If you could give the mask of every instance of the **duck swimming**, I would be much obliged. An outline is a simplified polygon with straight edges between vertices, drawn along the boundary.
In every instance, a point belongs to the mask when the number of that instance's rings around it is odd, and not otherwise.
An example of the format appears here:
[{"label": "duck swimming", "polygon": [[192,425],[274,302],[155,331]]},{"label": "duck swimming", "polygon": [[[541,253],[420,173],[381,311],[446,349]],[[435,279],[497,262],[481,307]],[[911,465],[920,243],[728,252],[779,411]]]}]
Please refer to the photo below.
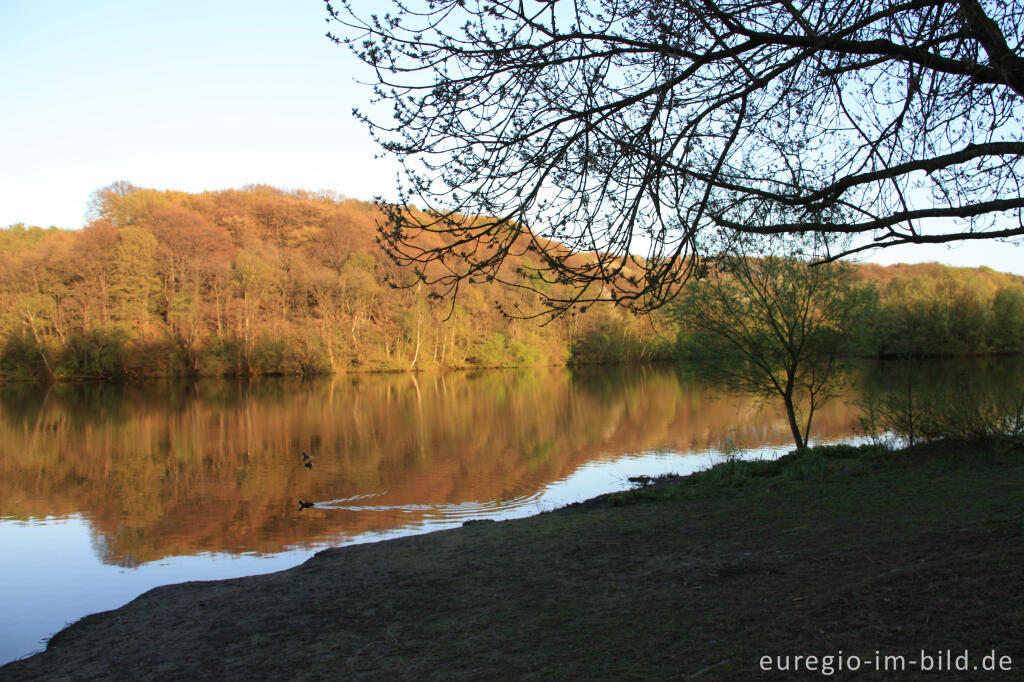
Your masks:
[{"label": "duck swimming", "polygon": [[316,506],[314,502],[310,502],[302,501],[300,498],[298,501],[300,506],[299,508],[300,512],[303,509],[312,507]]}]

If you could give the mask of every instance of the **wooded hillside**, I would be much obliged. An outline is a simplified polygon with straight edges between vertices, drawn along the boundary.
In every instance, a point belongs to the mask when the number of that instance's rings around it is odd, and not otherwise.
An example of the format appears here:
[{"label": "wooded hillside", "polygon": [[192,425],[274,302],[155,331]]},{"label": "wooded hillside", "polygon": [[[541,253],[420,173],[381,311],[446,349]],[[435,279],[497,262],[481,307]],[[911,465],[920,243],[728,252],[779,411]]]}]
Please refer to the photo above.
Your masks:
[{"label": "wooded hillside", "polygon": [[[508,319],[497,308],[526,314],[543,310],[534,292],[484,281],[462,288],[455,303],[438,299],[428,285],[392,286],[417,282],[414,273],[394,265],[376,243],[378,211],[372,204],[329,194],[279,190],[265,185],[196,194],[135,188],[125,182],[97,190],[89,206],[90,220],[83,230],[13,226],[0,231],[0,377],[7,379],[197,375],[217,376],[507,366],[669,359],[677,352],[677,327],[666,312],[642,319],[611,306],[573,312],[540,327],[536,321]],[[914,266],[858,265],[857,276],[876,286],[878,303],[866,325],[867,354],[964,354],[1021,350],[1024,333],[1024,279],[986,269],[966,269],[927,264]],[[538,265],[526,251],[509,262],[536,286],[555,288],[532,275]]]},{"label": "wooded hillside", "polygon": [[[497,310],[541,311],[535,293],[483,282],[461,290],[456,301],[438,300],[424,283],[408,288],[389,286],[416,282],[414,274],[391,263],[376,243],[377,210],[372,204],[336,196],[258,186],[197,194],[143,189],[119,183],[97,191],[90,205],[90,222],[81,230],[13,226],[0,232],[0,375],[6,378],[208,375],[310,374],[351,370],[388,370],[565,364],[576,339],[587,337],[579,351],[588,359],[635,360],[648,356],[653,329],[624,312],[610,309],[568,316],[541,328],[534,322],[508,319]],[[535,264],[520,256],[514,265],[528,269]]]}]

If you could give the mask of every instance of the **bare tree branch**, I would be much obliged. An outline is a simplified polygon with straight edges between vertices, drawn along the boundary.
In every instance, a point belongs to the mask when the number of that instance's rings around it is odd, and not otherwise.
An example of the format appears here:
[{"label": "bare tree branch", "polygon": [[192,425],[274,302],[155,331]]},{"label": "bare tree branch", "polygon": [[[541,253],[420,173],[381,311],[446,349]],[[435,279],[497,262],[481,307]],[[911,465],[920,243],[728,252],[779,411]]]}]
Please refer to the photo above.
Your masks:
[{"label": "bare tree branch", "polygon": [[[388,202],[380,241],[398,262],[413,265],[424,279],[454,291],[466,279],[486,279],[524,286],[520,267],[543,270],[544,296],[552,311],[609,299],[638,310],[651,310],[672,298],[708,255],[747,235],[798,239],[808,234],[830,247],[826,260],[886,246],[1024,237],[1022,181],[1024,94],[1024,0],[555,0],[392,0],[383,14],[370,0],[345,0],[326,9],[339,34],[331,38],[348,46],[371,70],[375,105],[388,105],[391,113],[359,113],[386,152],[394,154],[405,166],[397,200]],[[853,240],[832,249],[835,239]]]}]

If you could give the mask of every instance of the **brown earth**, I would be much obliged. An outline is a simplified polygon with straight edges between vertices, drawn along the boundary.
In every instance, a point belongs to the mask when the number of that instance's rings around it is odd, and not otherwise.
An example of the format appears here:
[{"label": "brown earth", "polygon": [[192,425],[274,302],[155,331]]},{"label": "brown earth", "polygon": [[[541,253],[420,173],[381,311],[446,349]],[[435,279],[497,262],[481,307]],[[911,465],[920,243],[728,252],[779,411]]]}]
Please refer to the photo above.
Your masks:
[{"label": "brown earth", "polygon": [[[968,666],[982,665],[992,650],[1013,668],[992,679],[1020,679],[1024,657],[1024,454],[960,448],[870,457],[814,454],[771,469],[720,470],[695,481],[675,481],[516,521],[475,523],[459,529],[321,552],[301,566],[278,573],[224,581],[183,583],[154,589],[120,609],[87,617],[54,636],[45,652],[0,668],[0,679],[444,679],[577,678],[821,679],[821,670],[797,674],[762,671],[762,655],[856,656],[865,662],[858,674],[836,673],[836,679],[985,679],[985,671],[920,674],[919,653],[970,655]],[[876,656],[905,656],[904,672],[873,673]]]}]

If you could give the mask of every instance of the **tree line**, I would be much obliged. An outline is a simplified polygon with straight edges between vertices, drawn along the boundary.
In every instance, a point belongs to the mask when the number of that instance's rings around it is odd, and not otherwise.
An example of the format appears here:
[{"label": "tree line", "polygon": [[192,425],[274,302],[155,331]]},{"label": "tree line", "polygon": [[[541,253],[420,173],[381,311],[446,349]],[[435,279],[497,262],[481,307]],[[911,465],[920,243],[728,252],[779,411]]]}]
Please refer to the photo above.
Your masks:
[{"label": "tree line", "polygon": [[[381,215],[375,205],[334,195],[257,186],[198,194],[144,189],[118,182],[95,193],[89,205],[89,223],[80,231],[15,225],[0,231],[0,375],[3,379],[180,376],[306,375],[348,371],[380,371],[666,360],[694,354],[693,336],[678,313],[664,309],[640,316],[612,304],[572,310],[542,326],[501,312],[525,316],[544,311],[541,295],[530,288],[552,289],[566,285],[546,282],[526,249],[509,264],[512,276],[530,287],[508,287],[483,277],[462,287],[454,301],[410,270],[391,261],[376,240]],[[986,269],[965,269],[929,264],[917,266],[856,265],[852,274],[871,292],[863,321],[856,325],[858,353],[865,355],[950,355],[1021,351],[1024,337],[1024,286],[1022,278]]]},{"label": "tree line", "polygon": [[[764,252],[756,253],[731,252],[707,263],[705,275],[689,283],[678,300],[670,305],[686,336],[680,336],[684,353],[700,359],[703,373],[744,392],[782,400],[797,450],[807,446],[815,413],[842,389],[848,379],[848,360],[859,353],[906,358],[930,355],[974,354],[995,351],[1019,351],[1024,325],[1024,295],[1017,281],[986,277],[987,269],[969,277],[940,266],[937,276],[929,278],[926,271],[910,278],[895,276],[881,287],[885,298],[879,298],[879,281],[865,281],[866,270],[858,278],[849,263],[812,264],[798,253]],[[985,430],[994,433],[999,429],[986,426]]]},{"label": "tree line", "polygon": [[[347,371],[380,371],[566,364],[576,342],[597,335],[584,353],[589,359],[644,360],[653,331],[622,310],[579,312],[543,326],[506,316],[498,308],[528,314],[539,307],[537,294],[482,281],[465,288],[454,302],[389,260],[376,242],[379,210],[371,204],[326,193],[281,190],[264,186],[197,194],[136,188],[122,181],[96,191],[89,204],[89,222],[81,231],[13,225],[0,233],[0,374],[4,379],[89,377],[307,375]],[[527,279],[537,266],[524,257],[517,262]]]},{"label": "tree line", "polygon": [[[859,298],[857,319],[847,324],[845,344],[851,354],[864,357],[901,358],[970,356],[1024,352],[1024,277],[985,268],[961,268],[936,263],[884,265],[864,263],[849,266],[847,275],[851,281],[850,295]],[[714,352],[698,329],[684,323],[677,331],[677,356],[695,358]],[[675,320],[686,320],[687,314],[675,303]],[[700,289],[700,282],[690,284],[690,289]],[[681,302],[693,301],[684,293]],[[728,320],[710,320],[715,323],[728,323]]]}]

